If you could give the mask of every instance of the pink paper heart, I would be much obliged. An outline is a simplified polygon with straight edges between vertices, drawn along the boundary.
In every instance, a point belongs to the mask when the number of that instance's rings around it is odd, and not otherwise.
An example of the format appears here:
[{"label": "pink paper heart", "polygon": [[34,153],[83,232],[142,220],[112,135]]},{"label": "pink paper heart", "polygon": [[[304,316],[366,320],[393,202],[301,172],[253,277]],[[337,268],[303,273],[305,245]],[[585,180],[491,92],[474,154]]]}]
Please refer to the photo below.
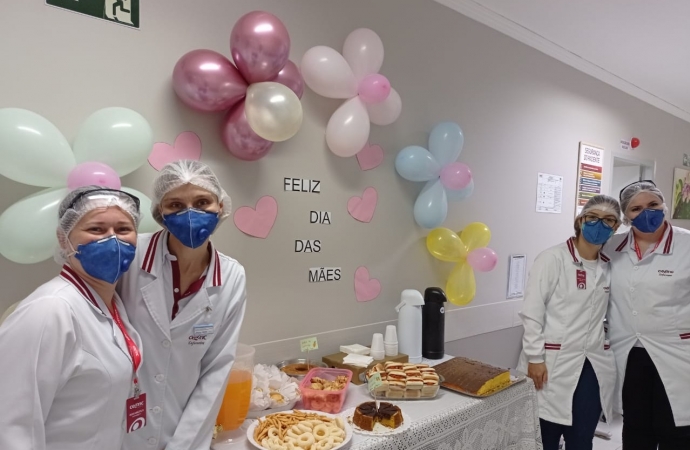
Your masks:
[{"label": "pink paper heart", "polygon": [[276,199],[270,196],[264,196],[259,199],[256,204],[256,209],[249,207],[241,207],[234,213],[233,220],[238,229],[244,233],[251,236],[264,239],[268,236],[275,222],[278,211],[278,207]]},{"label": "pink paper heart", "polygon": [[378,195],[376,189],[372,187],[369,187],[364,190],[362,197],[354,196],[349,199],[347,205],[348,211],[353,218],[361,222],[368,223],[372,220],[377,203]]},{"label": "pink paper heart", "polygon": [[189,131],[180,133],[176,138],[173,146],[163,142],[155,143],[148,159],[151,166],[159,172],[162,167],[171,162],[185,159],[190,160],[200,160],[202,148],[200,138],[196,133]]},{"label": "pink paper heart", "polygon": [[383,150],[380,146],[376,144],[372,145],[368,143],[356,155],[357,160],[360,167],[364,171],[373,169],[377,167],[382,163],[384,158],[384,154]]},{"label": "pink paper heart", "polygon": [[362,266],[355,271],[354,283],[356,298],[358,302],[367,302],[373,300],[379,296],[381,289],[380,280],[371,277],[367,268]]}]

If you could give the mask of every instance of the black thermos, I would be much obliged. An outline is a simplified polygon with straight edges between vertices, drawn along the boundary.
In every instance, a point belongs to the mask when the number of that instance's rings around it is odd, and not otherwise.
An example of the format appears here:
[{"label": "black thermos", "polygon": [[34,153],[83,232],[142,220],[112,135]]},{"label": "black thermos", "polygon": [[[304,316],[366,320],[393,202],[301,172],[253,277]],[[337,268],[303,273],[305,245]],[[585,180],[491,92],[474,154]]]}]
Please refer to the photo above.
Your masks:
[{"label": "black thermos", "polygon": [[422,309],[422,357],[434,360],[444,358],[444,353],[445,310],[444,303],[447,301],[445,293],[441,288],[435,287],[425,289],[424,302]]}]

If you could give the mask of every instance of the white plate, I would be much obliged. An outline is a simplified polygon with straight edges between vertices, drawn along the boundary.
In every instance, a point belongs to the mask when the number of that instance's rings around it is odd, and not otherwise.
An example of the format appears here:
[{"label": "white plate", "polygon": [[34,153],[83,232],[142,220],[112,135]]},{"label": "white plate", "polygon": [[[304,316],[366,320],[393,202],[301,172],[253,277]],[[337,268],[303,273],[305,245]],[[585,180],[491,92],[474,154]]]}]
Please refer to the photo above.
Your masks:
[{"label": "white plate", "polygon": [[292,410],[295,404],[297,403],[298,399],[294,399],[294,400],[282,406],[263,410],[249,410],[246,417],[248,419],[254,419],[278,412],[283,412],[288,410]]},{"label": "white plate", "polygon": [[[339,416],[343,419],[345,430],[346,435],[344,439],[343,443],[337,445],[331,450],[335,450],[346,446],[351,441],[353,434],[353,428],[344,418],[341,414],[336,415],[322,412],[318,411],[306,410],[298,410],[304,412],[317,414],[334,419]],[[247,437],[250,443],[257,448],[263,450],[267,450],[259,443],[255,441],[253,437],[254,431],[258,425],[260,421],[256,420],[250,426],[247,431]],[[292,412],[292,410],[287,410],[286,412]]]},{"label": "white plate", "polygon": [[351,408],[339,414],[345,419],[347,425],[351,425],[351,426],[355,433],[375,437],[388,436],[401,433],[408,429],[411,426],[412,420],[401,408],[403,419],[403,423],[396,429],[387,428],[377,423],[372,431],[364,430],[355,425],[352,420],[356,407]]}]

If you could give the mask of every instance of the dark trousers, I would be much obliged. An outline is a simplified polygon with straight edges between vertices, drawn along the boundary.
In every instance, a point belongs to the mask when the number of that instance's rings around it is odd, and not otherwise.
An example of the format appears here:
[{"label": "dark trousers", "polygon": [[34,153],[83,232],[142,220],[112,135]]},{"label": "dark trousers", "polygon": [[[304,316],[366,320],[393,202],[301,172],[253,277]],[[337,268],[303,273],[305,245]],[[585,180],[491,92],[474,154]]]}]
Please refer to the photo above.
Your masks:
[{"label": "dark trousers", "polygon": [[671,408],[665,388],[656,368],[646,349],[633,347],[628,356],[622,395],[623,405],[623,450],[656,450],[658,445],[658,450],[690,450],[690,426],[676,427]]},{"label": "dark trousers", "polygon": [[544,450],[557,450],[562,435],[565,440],[566,450],[592,450],[594,433],[602,411],[601,406],[599,384],[594,370],[589,360],[586,359],[572,400],[572,426],[567,426],[540,419],[541,432]]}]

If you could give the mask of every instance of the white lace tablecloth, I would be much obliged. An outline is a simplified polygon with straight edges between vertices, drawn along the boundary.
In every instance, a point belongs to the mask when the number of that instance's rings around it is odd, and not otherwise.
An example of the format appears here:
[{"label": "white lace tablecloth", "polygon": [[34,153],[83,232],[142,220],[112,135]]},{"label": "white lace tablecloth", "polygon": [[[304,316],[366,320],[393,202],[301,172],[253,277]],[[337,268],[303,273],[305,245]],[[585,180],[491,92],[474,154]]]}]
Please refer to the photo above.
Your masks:
[{"label": "white lace tablecloth", "polygon": [[[400,406],[413,421],[409,429],[398,435],[376,438],[355,434],[349,446],[351,450],[485,450],[542,450],[542,445],[539,424],[536,392],[531,380],[527,380],[485,399],[474,398],[443,389],[435,399],[422,401],[394,401],[390,402]],[[364,386],[351,384],[348,389],[348,395],[342,410],[346,410],[371,399]],[[232,448],[255,449],[248,441]],[[226,450],[220,446],[218,450]]]}]

